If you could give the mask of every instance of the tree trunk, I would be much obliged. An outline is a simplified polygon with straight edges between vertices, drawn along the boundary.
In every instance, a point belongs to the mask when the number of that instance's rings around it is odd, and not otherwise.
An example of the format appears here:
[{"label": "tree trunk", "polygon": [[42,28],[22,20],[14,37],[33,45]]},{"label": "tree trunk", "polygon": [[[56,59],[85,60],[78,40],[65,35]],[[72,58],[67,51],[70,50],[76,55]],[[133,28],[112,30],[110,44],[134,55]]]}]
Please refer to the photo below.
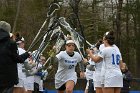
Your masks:
[{"label": "tree trunk", "polygon": [[119,0],[118,3],[117,8],[117,12],[116,25],[116,43],[118,47],[120,47],[120,43],[121,29],[121,18],[122,6],[123,0]]},{"label": "tree trunk", "polygon": [[136,32],[138,33],[135,34],[136,38],[136,62],[137,62],[136,66],[137,70],[136,68],[137,72],[137,75],[136,76],[140,78],[140,73],[139,69],[140,63],[140,1],[138,0],[136,1],[137,7],[136,11],[137,9],[137,23],[139,24],[136,25],[138,30]]},{"label": "tree trunk", "polygon": [[129,66],[130,58],[129,54],[130,56],[129,52],[130,53],[129,49],[130,50],[129,46],[130,48],[129,44],[130,42],[129,43],[130,39],[129,33],[130,35],[129,28],[129,9],[128,11],[129,7],[128,0],[127,1],[127,5],[126,3],[127,8],[126,13],[126,39],[127,45],[126,49],[127,51],[126,55],[127,59],[126,61]]},{"label": "tree trunk", "polygon": [[93,25],[93,32],[94,36],[93,40],[97,41],[98,39],[98,32],[97,34],[98,30],[98,20],[97,22],[98,17],[97,19],[98,13],[97,0],[93,0],[92,7],[93,21],[92,19]]},{"label": "tree trunk", "polygon": [[21,0],[19,0],[18,3],[16,15],[13,26],[12,32],[14,32],[16,29],[17,22],[20,11]]}]

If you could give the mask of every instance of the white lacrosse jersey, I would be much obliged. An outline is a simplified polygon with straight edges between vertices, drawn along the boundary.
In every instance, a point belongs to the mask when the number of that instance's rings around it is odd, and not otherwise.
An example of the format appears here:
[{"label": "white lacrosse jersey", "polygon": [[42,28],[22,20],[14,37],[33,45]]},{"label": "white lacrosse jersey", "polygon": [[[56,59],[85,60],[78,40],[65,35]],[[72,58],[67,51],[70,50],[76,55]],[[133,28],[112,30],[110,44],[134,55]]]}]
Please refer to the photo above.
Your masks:
[{"label": "white lacrosse jersey", "polygon": [[[36,75],[34,75],[34,82],[38,83],[38,85],[41,80],[41,77]],[[38,65],[38,68],[41,68],[42,66],[43,65],[39,63]],[[36,69],[37,67],[33,68]]]},{"label": "white lacrosse jersey", "polygon": [[[97,79],[101,81],[101,84],[104,84],[105,71],[105,67],[104,69],[105,65],[104,61],[103,61],[98,64],[102,63],[101,71],[100,75],[100,79]],[[104,49],[105,48],[106,48],[104,44],[101,44],[99,48],[100,51]],[[118,47],[114,44],[112,46],[116,48],[118,52],[119,51],[120,52],[120,51]],[[121,52],[120,54],[120,60],[122,60]]]},{"label": "white lacrosse jersey", "polygon": [[[103,45],[102,43],[99,48],[100,51],[104,49],[105,47],[104,43]],[[120,52],[120,51],[118,47],[114,44],[112,46],[116,48],[118,52],[119,51]],[[121,52],[120,54],[120,60],[122,60]]]},{"label": "white lacrosse jersey", "polygon": [[[26,52],[24,49],[20,48],[18,48],[19,55],[20,55]],[[22,65],[22,63],[18,63],[18,70],[22,70],[23,63]]]},{"label": "white lacrosse jersey", "polygon": [[[101,70],[103,61],[102,63],[102,61],[98,63],[95,63],[95,71],[93,76],[94,86],[95,87],[102,87],[101,82]],[[96,51],[94,56],[97,56],[99,52],[99,50]]]},{"label": "white lacrosse jersey", "polygon": [[122,73],[120,69],[119,63],[121,59],[121,54],[118,48],[113,46],[111,47],[106,47],[102,50],[100,51],[99,56],[103,58],[104,65],[101,66],[104,66],[105,73],[104,76],[105,74],[104,79],[104,87],[122,87],[123,85],[123,80]]},{"label": "white lacrosse jersey", "polygon": [[[43,91],[43,79],[42,81],[41,76],[34,75],[34,82],[38,84],[39,86],[39,91]],[[38,68],[41,68],[43,66],[40,62],[38,65]],[[35,68],[36,70],[36,67]]]},{"label": "white lacrosse jersey", "polygon": [[[86,70],[85,75],[87,80],[89,80],[93,79],[94,73],[94,71],[92,71],[86,68]],[[90,65],[95,65],[95,62],[90,59],[89,61]]]},{"label": "white lacrosse jersey", "polygon": [[[23,63],[17,63],[18,73],[19,82],[16,86],[15,84],[14,87],[24,87],[24,81],[26,77],[25,73],[22,72],[22,69],[24,65]],[[26,52],[24,49],[20,48],[18,48],[18,51],[19,55],[20,55]]]},{"label": "white lacrosse jersey", "polygon": [[77,73],[75,72],[75,68],[78,62],[81,62],[82,59],[79,53],[74,51],[74,55],[71,57],[65,52],[67,51],[61,51],[60,53],[55,56],[58,58],[58,69],[56,74],[55,75],[55,88],[58,89],[59,88],[65,83],[69,80],[73,80],[75,83],[76,85],[77,79]]},{"label": "white lacrosse jersey", "polygon": [[103,44],[101,44],[99,48],[100,51],[105,48],[105,45]]}]

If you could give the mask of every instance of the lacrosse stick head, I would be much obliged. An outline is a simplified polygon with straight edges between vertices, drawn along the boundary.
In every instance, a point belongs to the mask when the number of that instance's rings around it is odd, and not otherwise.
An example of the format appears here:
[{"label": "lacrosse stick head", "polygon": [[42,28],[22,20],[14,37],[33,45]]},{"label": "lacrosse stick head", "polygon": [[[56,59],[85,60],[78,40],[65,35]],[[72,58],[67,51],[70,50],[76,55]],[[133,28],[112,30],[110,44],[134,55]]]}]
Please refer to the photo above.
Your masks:
[{"label": "lacrosse stick head", "polygon": [[65,39],[64,35],[59,25],[57,28],[53,30],[53,32],[51,36],[51,40],[56,40],[54,39],[60,38]]},{"label": "lacrosse stick head", "polygon": [[59,20],[61,25],[67,28],[67,27],[71,27],[70,26],[66,21],[64,17],[60,17]]},{"label": "lacrosse stick head", "polygon": [[51,35],[51,40],[57,40],[55,39],[60,38],[65,39],[63,33],[61,32],[56,32],[55,35],[54,33],[52,37]]},{"label": "lacrosse stick head", "polygon": [[60,8],[59,4],[55,3],[52,3],[49,8],[49,10],[47,14],[47,17],[51,17],[55,12],[55,11],[60,9]]}]

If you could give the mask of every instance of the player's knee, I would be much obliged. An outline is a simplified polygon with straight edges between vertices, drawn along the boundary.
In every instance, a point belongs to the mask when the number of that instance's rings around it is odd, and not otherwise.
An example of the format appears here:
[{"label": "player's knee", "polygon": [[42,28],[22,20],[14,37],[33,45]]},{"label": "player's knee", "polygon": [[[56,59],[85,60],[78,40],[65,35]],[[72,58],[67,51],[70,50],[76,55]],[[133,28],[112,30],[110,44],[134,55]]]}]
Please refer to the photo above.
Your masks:
[{"label": "player's knee", "polygon": [[67,87],[66,89],[66,93],[72,93],[73,91],[74,90],[70,87]]}]

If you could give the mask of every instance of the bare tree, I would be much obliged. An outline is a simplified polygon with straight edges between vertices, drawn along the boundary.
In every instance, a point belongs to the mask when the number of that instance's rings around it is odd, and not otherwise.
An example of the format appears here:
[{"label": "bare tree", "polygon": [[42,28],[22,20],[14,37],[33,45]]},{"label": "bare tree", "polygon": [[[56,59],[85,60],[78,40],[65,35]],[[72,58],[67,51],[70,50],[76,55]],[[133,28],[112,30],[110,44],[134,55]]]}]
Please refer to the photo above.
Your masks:
[{"label": "bare tree", "polygon": [[117,10],[116,23],[116,41],[118,46],[120,47],[120,43],[121,29],[121,16],[122,8],[123,0],[118,0]]},{"label": "bare tree", "polygon": [[18,3],[17,10],[15,18],[13,27],[12,31],[13,33],[16,29],[17,21],[19,16],[21,3],[21,0],[18,0]]}]

